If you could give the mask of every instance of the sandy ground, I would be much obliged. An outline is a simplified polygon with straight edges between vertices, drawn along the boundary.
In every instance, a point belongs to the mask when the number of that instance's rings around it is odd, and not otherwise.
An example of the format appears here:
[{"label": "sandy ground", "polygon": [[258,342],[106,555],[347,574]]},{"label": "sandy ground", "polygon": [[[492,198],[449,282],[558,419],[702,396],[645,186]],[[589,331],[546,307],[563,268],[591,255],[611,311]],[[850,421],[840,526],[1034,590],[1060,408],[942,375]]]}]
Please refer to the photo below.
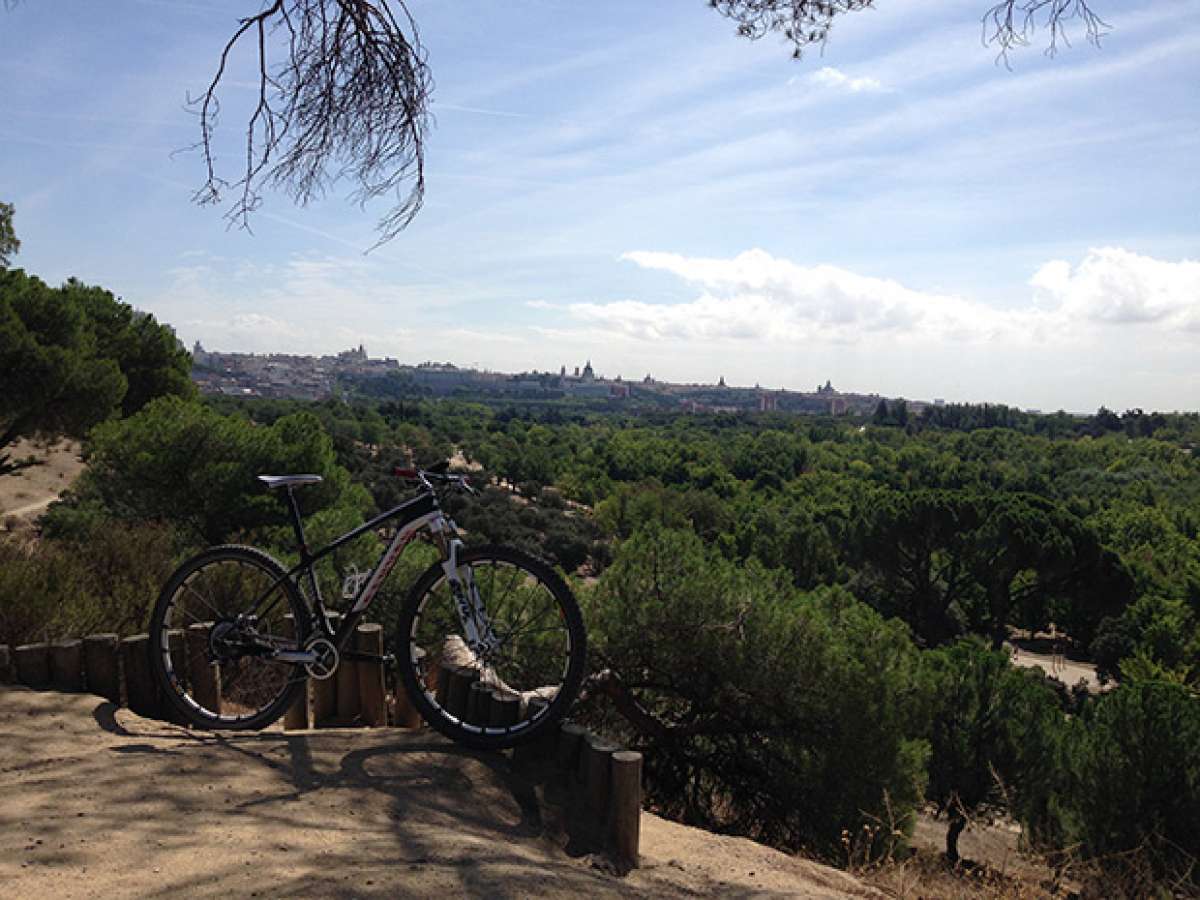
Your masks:
[{"label": "sandy ground", "polygon": [[555,815],[529,783],[514,776],[504,756],[471,753],[426,732],[393,729],[214,735],[142,719],[97,698],[0,687],[0,895],[25,898],[214,896],[431,897],[662,897],[707,896],[832,898],[880,896],[846,874],[738,838],[721,837],[642,814],[643,867],[624,878],[614,875],[605,857],[564,849],[546,824]]},{"label": "sandy ground", "polygon": [[1020,648],[1017,656],[1013,661],[1015,665],[1027,667],[1039,667],[1068,686],[1073,686],[1082,680],[1091,692],[1098,692],[1105,689],[1098,680],[1094,665],[1069,659],[1059,662],[1057,669],[1053,665],[1054,657],[1050,654],[1043,654]]},{"label": "sandy ground", "polygon": [[6,522],[13,516],[28,523],[40,515],[78,476],[85,466],[79,456],[79,444],[63,440],[44,448],[26,440],[19,440],[8,451],[14,460],[20,460],[32,455],[44,460],[43,464],[32,466],[12,475],[0,476],[0,523]]}]

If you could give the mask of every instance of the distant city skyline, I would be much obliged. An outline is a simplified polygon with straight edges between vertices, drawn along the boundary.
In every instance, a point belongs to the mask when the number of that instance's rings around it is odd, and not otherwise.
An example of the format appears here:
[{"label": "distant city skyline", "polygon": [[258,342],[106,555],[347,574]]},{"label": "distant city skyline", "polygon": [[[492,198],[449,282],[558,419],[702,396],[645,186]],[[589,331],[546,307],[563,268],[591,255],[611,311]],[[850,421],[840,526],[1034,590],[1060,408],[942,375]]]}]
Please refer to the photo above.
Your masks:
[{"label": "distant city skyline", "polygon": [[[827,46],[793,62],[779,39],[740,40],[729,22],[694,0],[594,3],[413,1],[436,81],[425,209],[397,240],[364,257],[383,206],[361,210],[337,191],[301,210],[270,194],[247,232],[225,230],[220,210],[190,204],[202,176],[197,156],[179,152],[199,136],[183,102],[210,79],[216,55],[245,9],[245,0],[123,0],[19,5],[0,14],[0,199],[14,203],[22,248],[14,263],[53,283],[71,276],[102,285],[175,327],[181,339],[233,351],[332,353],[364,341],[372,352],[405,360],[439,359],[501,371],[548,369],[588,356],[608,374],[698,383],[722,374],[729,383],[806,387],[830,379],[842,390],[1088,413],[1098,408],[1197,409],[1200,401],[1200,52],[1200,0],[1128,0],[1109,11],[1113,28],[1098,49],[1081,40],[1048,59],[1036,45],[1013,55],[1009,72],[978,39],[982,0],[908,0],[841,17]],[[217,151],[235,155],[254,73],[241,57],[233,62]]]}]

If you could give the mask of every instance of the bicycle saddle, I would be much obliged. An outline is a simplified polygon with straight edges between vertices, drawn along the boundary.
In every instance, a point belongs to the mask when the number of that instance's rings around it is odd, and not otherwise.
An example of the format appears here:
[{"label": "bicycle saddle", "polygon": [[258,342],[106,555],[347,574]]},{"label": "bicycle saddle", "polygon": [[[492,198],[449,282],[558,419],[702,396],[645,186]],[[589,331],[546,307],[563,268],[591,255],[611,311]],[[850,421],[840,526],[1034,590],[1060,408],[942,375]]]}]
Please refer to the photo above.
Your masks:
[{"label": "bicycle saddle", "polygon": [[262,481],[269,489],[319,483],[323,480],[321,476],[313,474],[296,474],[292,475],[257,475],[258,480]]}]

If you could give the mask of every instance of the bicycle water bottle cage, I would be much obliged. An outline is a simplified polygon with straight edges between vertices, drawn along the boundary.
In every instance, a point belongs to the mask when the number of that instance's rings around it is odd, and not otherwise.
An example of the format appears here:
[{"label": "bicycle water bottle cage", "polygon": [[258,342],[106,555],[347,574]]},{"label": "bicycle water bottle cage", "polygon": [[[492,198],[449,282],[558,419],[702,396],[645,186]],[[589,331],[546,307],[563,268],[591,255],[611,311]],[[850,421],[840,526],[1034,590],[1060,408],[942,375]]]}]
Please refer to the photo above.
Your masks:
[{"label": "bicycle water bottle cage", "polygon": [[356,565],[351,564],[343,582],[342,591],[343,598],[347,600],[352,600],[357,597],[362,584],[369,578],[370,572],[360,573]]}]

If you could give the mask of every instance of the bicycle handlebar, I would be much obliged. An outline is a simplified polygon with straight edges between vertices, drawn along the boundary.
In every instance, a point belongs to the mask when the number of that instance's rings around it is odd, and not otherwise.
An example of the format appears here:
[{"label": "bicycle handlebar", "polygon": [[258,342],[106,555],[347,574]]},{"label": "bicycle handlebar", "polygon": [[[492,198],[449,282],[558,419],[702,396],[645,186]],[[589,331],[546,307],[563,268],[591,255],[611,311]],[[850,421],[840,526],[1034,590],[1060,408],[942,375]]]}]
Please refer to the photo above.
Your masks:
[{"label": "bicycle handlebar", "polygon": [[441,485],[448,485],[475,494],[479,493],[470,485],[468,476],[450,473],[446,471],[444,463],[432,470],[424,470],[413,468],[404,468],[398,467],[393,470],[394,475],[410,481],[418,482],[428,490],[432,490],[435,483]]}]

